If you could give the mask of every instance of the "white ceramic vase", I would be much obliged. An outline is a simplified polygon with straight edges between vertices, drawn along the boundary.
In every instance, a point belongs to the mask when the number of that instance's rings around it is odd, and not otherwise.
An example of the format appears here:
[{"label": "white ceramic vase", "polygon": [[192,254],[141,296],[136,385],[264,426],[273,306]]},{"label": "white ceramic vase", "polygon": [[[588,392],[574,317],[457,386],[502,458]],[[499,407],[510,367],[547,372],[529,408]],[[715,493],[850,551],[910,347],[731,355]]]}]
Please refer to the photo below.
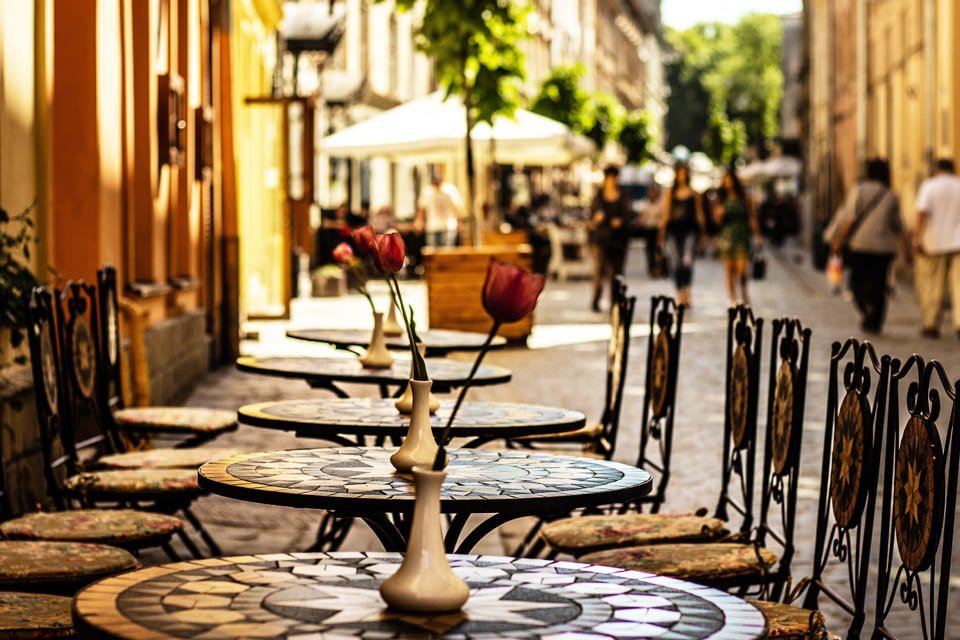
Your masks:
[{"label": "white ceramic vase", "polygon": [[418,465],[427,468],[432,466],[439,448],[434,437],[430,421],[429,400],[432,381],[428,380],[415,380],[411,379],[409,385],[412,389],[413,400],[409,427],[401,446],[390,458],[392,465],[399,471],[405,473],[411,472],[414,467]]},{"label": "white ceramic vase", "polygon": [[469,589],[465,582],[454,573],[446,557],[441,530],[440,493],[447,472],[432,470],[428,467],[415,467],[413,471],[416,494],[416,499],[406,554],[397,572],[380,585],[380,594],[389,607],[396,610],[423,613],[436,613],[457,611],[463,607],[469,596]]},{"label": "white ceramic vase", "polygon": [[398,337],[404,334],[404,330],[397,320],[397,305],[395,296],[393,292],[390,293],[390,301],[388,313],[384,325],[384,335],[390,337]]},{"label": "white ceramic vase", "polygon": [[[396,409],[402,414],[410,414],[413,410],[413,395],[411,385],[408,383],[404,390],[403,394],[396,400],[395,405]],[[439,399],[431,392],[429,395],[429,412],[431,415],[435,414],[440,405]],[[418,343],[418,351],[422,357],[425,353],[425,345],[422,343]],[[414,375],[413,368],[413,363],[411,362],[410,380],[412,381]]]},{"label": "white ceramic vase", "polygon": [[363,367],[378,369],[390,368],[394,362],[393,356],[387,348],[385,340],[383,325],[383,314],[380,312],[374,312],[374,326],[370,343],[366,351],[359,359]]}]

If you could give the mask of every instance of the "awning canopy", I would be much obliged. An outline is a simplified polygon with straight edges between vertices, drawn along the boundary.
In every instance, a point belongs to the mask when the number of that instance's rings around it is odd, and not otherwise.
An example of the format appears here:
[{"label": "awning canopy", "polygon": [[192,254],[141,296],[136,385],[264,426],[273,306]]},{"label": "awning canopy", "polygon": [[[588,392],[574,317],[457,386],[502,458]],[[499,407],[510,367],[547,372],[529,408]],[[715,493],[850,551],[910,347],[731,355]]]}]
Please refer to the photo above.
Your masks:
[{"label": "awning canopy", "polygon": [[[336,157],[366,158],[371,157],[441,161],[464,152],[464,140],[466,128],[464,108],[460,99],[454,96],[444,101],[442,93],[436,92],[427,96],[410,101],[328,136],[321,141],[320,151]],[[489,161],[491,152],[496,162],[508,164],[541,165],[564,165],[592,153],[594,146],[590,140],[574,133],[563,123],[517,108],[513,118],[497,117],[492,127],[484,123],[476,125],[471,134],[474,152],[480,158]]]}]

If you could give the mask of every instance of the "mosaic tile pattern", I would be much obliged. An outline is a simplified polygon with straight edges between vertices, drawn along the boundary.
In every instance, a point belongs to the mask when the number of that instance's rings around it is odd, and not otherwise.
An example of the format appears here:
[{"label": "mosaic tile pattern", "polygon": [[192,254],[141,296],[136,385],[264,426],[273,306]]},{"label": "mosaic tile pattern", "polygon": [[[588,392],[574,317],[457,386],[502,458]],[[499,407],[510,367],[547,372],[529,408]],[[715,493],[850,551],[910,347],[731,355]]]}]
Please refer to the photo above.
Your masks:
[{"label": "mosaic tile pattern", "polygon": [[[439,354],[457,351],[478,351],[486,338],[486,334],[452,330],[430,329],[428,330],[418,330],[418,336],[430,354]],[[291,338],[330,344],[339,348],[368,347],[371,336],[371,329],[303,329],[287,331],[286,335]],[[391,349],[409,349],[407,336],[400,336],[385,336],[386,346]],[[506,340],[498,336],[492,341],[491,348],[498,348],[506,345]]]},{"label": "mosaic tile pattern", "polygon": [[[395,449],[374,447],[345,447],[292,450],[243,454],[205,464],[199,471],[201,486],[216,493],[257,502],[318,509],[344,510],[355,513],[412,511],[414,499],[414,488],[411,476],[398,474],[388,459]],[[545,507],[571,509],[581,506],[621,502],[642,496],[650,490],[651,476],[643,470],[619,463],[517,451],[499,451],[472,449],[456,449],[449,452],[448,476],[442,488],[441,509],[449,513],[536,513]]]},{"label": "mosaic tile pattern", "polygon": [[[410,417],[397,412],[394,399],[375,399],[365,398],[333,399],[325,398],[314,400],[267,402],[241,407],[238,412],[241,423],[262,427],[297,430],[300,435],[309,436],[312,431],[332,431],[339,434],[362,435],[400,435],[408,428]],[[461,407],[452,430],[453,437],[475,437],[485,435],[507,437],[564,432],[582,427],[586,423],[584,414],[559,408],[513,403],[489,402],[465,402]],[[431,416],[431,425],[438,430],[444,428],[454,404],[453,400],[443,400],[437,413]]]},{"label": "mosaic tile pattern", "polygon": [[335,637],[386,640],[405,638],[532,638],[546,640],[607,640],[618,638],[681,640],[751,640],[765,636],[765,619],[754,606],[727,593],[665,577],[581,563],[471,555],[451,556],[452,567],[471,587],[470,599],[462,612],[433,615],[413,615],[386,609],[376,588],[395,571],[402,556],[391,553],[335,552],[263,555],[212,559],[166,565],[123,575],[93,585],[78,595],[75,608],[78,626],[97,637],[169,639],[273,638],[287,640],[305,640]]},{"label": "mosaic tile pattern", "polygon": [[[357,358],[311,357],[239,357],[236,364],[239,370],[252,373],[302,379],[312,381],[399,385],[406,384],[410,376],[410,359],[398,359],[389,369],[364,369]],[[436,387],[458,387],[464,384],[468,376],[472,363],[438,358],[426,358],[427,370]],[[481,365],[471,386],[481,386],[501,384],[511,381],[511,372],[505,368]]]}]

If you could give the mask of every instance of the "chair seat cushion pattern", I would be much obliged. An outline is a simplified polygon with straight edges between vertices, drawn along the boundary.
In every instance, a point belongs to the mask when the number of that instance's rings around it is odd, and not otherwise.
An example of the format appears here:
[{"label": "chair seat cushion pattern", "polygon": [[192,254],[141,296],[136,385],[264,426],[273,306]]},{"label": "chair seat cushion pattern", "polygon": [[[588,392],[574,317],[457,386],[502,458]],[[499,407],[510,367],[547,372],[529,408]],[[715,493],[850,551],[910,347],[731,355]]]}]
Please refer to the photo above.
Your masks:
[{"label": "chair seat cushion pattern", "polygon": [[777,555],[768,549],[760,548],[759,553],[765,567],[761,563],[754,545],[737,543],[682,543],[658,545],[626,547],[596,552],[582,556],[580,560],[584,562],[658,574],[704,584],[711,584],[732,579],[760,576],[764,569],[769,569],[777,561]]},{"label": "chair seat cushion pattern", "polygon": [[125,469],[85,472],[67,478],[64,485],[67,490],[77,494],[93,496],[102,495],[130,498],[144,498],[163,495],[200,493],[196,469]]},{"label": "chair seat cushion pattern", "polygon": [[96,461],[101,466],[108,469],[151,469],[190,468],[195,469],[209,461],[226,458],[242,452],[240,450],[229,448],[201,447],[180,449],[170,448],[151,449],[105,456]]},{"label": "chair seat cushion pattern", "polygon": [[549,523],[543,527],[542,536],[555,549],[575,555],[617,547],[686,542],[699,542],[713,540],[725,534],[724,521],[716,518],[685,514],[655,514],[631,513],[620,515],[598,515],[568,518]]},{"label": "chair seat cushion pattern", "polygon": [[786,604],[752,599],[748,601],[760,610],[767,622],[768,638],[775,638],[779,640],[805,640],[826,638],[825,620],[823,615],[818,611],[809,610]]},{"label": "chair seat cushion pattern", "polygon": [[121,409],[114,412],[114,418],[120,426],[135,430],[181,433],[215,433],[235,429],[237,425],[237,417],[235,411],[196,407],[155,406],[151,407],[138,407]]},{"label": "chair seat cushion pattern", "polygon": [[72,599],[68,597],[33,593],[7,592],[0,592],[0,638],[16,640],[41,640],[51,638],[60,638],[72,636],[74,632],[71,616]]},{"label": "chair seat cushion pattern", "polygon": [[139,564],[132,554],[122,549],[106,545],[70,542],[34,541],[0,541],[0,584],[5,586],[50,585],[59,591],[64,584],[82,585],[103,577],[138,568]]},{"label": "chair seat cushion pattern", "polygon": [[87,542],[121,545],[161,540],[167,538],[181,529],[182,523],[177,517],[128,509],[79,509],[75,510],[46,513],[34,513],[0,524],[0,534],[9,539],[24,540],[53,540]]}]

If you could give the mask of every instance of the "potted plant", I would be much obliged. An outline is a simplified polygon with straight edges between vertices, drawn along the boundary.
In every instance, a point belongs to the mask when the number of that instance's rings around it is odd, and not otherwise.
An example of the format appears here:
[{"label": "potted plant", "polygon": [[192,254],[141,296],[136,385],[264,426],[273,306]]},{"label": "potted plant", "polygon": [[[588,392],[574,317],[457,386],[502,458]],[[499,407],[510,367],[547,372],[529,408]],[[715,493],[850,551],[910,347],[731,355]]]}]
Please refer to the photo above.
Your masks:
[{"label": "potted plant", "polygon": [[29,267],[31,246],[36,241],[33,232],[33,219],[29,216],[35,205],[31,205],[13,216],[0,207],[0,368],[14,364],[26,364],[26,355],[23,348],[26,336],[25,329],[27,323],[27,302],[32,289],[41,284]]}]

